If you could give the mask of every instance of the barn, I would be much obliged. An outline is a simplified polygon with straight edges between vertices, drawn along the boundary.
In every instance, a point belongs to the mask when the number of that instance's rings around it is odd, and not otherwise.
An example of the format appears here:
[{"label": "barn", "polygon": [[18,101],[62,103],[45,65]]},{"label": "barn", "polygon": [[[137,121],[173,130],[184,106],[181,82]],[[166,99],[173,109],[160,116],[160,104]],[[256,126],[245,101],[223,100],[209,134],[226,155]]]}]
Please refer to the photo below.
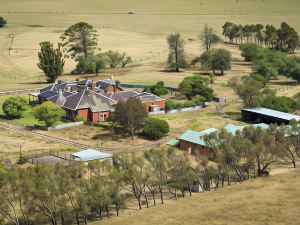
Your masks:
[{"label": "barn", "polygon": [[283,124],[288,125],[292,119],[294,119],[298,121],[300,120],[300,116],[292,114],[282,112],[265,108],[255,108],[251,109],[243,109],[242,112],[242,120],[246,122],[257,123],[275,124],[279,125]]}]

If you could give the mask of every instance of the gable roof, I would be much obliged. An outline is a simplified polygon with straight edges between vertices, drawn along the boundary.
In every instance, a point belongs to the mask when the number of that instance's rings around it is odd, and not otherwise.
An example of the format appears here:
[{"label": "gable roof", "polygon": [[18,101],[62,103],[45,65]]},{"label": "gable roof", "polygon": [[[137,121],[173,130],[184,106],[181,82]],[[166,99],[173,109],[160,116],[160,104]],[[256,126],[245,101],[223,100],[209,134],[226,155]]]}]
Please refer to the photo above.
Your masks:
[{"label": "gable roof", "polygon": [[233,134],[237,133],[235,132],[237,131],[241,131],[246,127],[252,126],[256,128],[259,127],[263,129],[268,129],[269,127],[269,125],[264,123],[259,123],[261,124],[245,125],[246,126],[239,125],[229,124],[224,127],[225,130]]},{"label": "gable roof", "polygon": [[78,109],[89,108],[90,108],[92,112],[109,111],[113,110],[113,109],[112,105],[117,103],[112,100],[101,94],[90,90],[82,90],[82,91],[68,97],[62,107],[65,108],[70,109],[74,111]]},{"label": "gable roof", "polygon": [[199,131],[188,130],[177,139],[187,141],[193,143],[204,146],[206,146],[205,141],[204,143],[203,137],[208,134],[218,131],[220,130],[218,129],[214,128],[210,128],[205,130],[199,132]]}]

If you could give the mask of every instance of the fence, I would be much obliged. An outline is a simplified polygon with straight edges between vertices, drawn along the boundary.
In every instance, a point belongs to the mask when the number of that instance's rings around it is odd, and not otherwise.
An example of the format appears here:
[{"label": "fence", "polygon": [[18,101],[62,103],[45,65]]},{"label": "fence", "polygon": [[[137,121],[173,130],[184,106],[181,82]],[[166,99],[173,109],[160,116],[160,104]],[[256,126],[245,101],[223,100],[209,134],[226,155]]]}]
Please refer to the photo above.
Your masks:
[{"label": "fence", "polygon": [[[127,88],[142,89],[143,89],[150,86],[151,85],[146,85],[130,84],[119,84],[119,86]],[[163,87],[166,89],[172,92],[177,92],[179,91],[178,88],[170,87]]]},{"label": "fence", "polygon": [[79,122],[67,123],[66,124],[58,125],[52,127],[48,127],[47,130],[50,131],[62,129],[71,127],[76,126],[82,125],[85,123],[82,121]]},{"label": "fence", "polygon": [[26,94],[35,93],[39,92],[42,88],[32,88],[34,89],[30,89],[16,90],[2,91],[1,90],[0,95],[11,95]]}]

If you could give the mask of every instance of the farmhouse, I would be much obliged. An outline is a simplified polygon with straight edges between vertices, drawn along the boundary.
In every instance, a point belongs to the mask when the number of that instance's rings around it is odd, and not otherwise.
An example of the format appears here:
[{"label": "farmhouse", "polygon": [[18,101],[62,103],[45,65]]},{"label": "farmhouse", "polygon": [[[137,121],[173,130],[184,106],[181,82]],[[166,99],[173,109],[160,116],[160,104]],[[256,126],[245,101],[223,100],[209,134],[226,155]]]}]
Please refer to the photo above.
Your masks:
[{"label": "farmhouse", "polygon": [[165,99],[159,97],[150,93],[142,93],[131,90],[124,90],[116,84],[116,82],[111,79],[101,80],[96,82],[85,80],[73,82],[63,82],[56,84],[49,85],[49,86],[42,89],[40,94],[38,95],[39,103],[43,103],[45,101],[51,101],[64,109],[66,113],[66,118],[73,119],[77,116],[81,116],[85,120],[96,122],[103,122],[107,121],[108,116],[113,112],[116,105],[119,101],[126,101],[130,98],[138,98],[145,106],[147,112],[159,111],[165,109]]},{"label": "farmhouse", "polygon": [[279,125],[283,124],[288,125],[292,119],[294,119],[298,121],[300,120],[300,116],[292,114],[282,112],[269,109],[265,108],[255,108],[251,109],[243,109],[242,112],[242,120],[248,122],[260,123],[262,122],[268,124],[274,123],[275,124]]}]

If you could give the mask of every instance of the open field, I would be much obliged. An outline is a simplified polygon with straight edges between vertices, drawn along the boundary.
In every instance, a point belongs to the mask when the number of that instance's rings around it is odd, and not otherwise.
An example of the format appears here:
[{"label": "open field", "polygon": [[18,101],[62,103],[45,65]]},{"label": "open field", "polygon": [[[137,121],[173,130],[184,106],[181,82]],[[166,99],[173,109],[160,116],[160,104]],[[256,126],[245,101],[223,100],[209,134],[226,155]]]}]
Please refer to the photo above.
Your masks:
[{"label": "open field", "polygon": [[[196,194],[190,197],[176,201],[168,201],[163,205],[159,205],[138,211],[132,211],[129,216],[128,213],[122,214],[119,218],[113,217],[112,219],[102,221],[103,224],[116,224],[131,225],[135,224],[139,225],[156,224],[172,225],[177,224],[214,224],[218,225],[223,224],[243,224],[247,225],[258,224],[290,224],[292,225],[300,223],[299,215],[300,205],[300,201],[298,197],[300,194],[300,169],[290,171],[281,170],[270,177],[254,179],[243,183],[230,186],[215,191]],[[90,224],[96,224],[99,222]]]},{"label": "open field", "polygon": [[[96,0],[70,2],[70,0],[58,1],[46,1],[28,0],[25,5],[16,0],[3,3],[1,8],[0,13],[8,22],[8,26],[0,30],[0,90],[21,89],[33,87],[40,87],[45,85],[43,75],[36,67],[39,42],[48,40],[55,43],[59,42],[59,37],[66,28],[77,21],[85,21],[93,25],[99,31],[99,46],[103,52],[110,49],[126,52],[133,57],[134,63],[130,68],[104,71],[103,77],[108,76],[113,73],[117,79],[124,83],[151,84],[161,79],[168,85],[176,87],[184,77],[192,75],[200,70],[188,70],[180,74],[162,72],[166,67],[167,52],[166,36],[172,32],[180,32],[186,41],[186,55],[191,59],[200,55],[203,50],[197,38],[204,24],[207,23],[211,26],[221,35],[221,26],[227,21],[245,24],[252,23],[272,24],[278,26],[284,20],[300,31],[299,17],[297,13],[300,8],[300,4],[292,0],[287,1],[281,0],[257,0],[253,1],[243,0],[238,1],[230,0],[205,0],[199,1],[195,0],[183,1],[178,0],[152,1],[150,5],[145,1],[131,0],[124,2]],[[232,52],[234,59],[232,71],[228,72],[225,77],[218,77],[214,87],[217,94],[228,98],[233,96],[232,91],[224,86],[229,78],[236,75],[241,76],[247,74],[251,71],[248,65],[242,62],[236,46],[223,46]],[[68,59],[64,70],[68,74],[74,68],[75,62]],[[13,49],[9,54],[8,50],[11,44],[10,34],[14,35]],[[75,80],[74,76],[63,76],[62,80]],[[135,12],[138,14],[126,14],[129,12]],[[195,39],[191,43],[188,39]],[[96,14],[92,12],[101,12]]]}]

